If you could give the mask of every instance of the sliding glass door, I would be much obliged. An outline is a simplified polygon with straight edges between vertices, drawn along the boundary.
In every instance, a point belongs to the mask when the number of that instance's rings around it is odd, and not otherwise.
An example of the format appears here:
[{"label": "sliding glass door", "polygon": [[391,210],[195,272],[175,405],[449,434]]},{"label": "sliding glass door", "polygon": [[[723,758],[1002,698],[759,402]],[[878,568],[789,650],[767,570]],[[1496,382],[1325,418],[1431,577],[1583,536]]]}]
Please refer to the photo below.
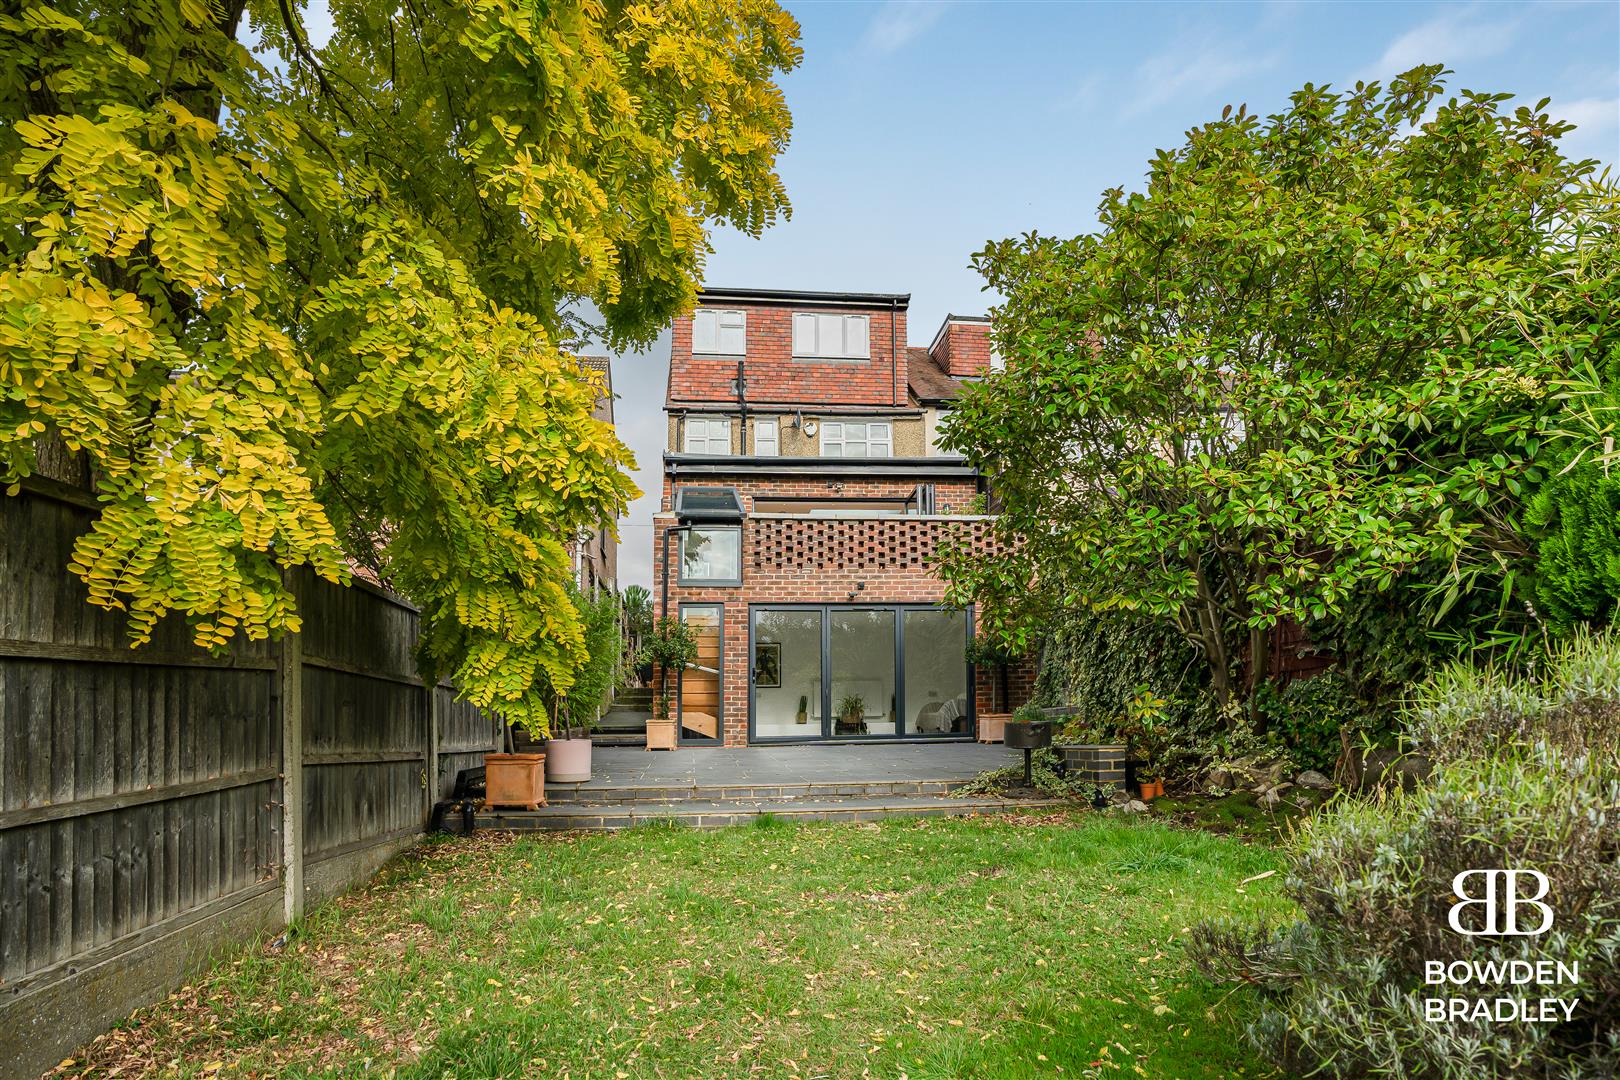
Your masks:
[{"label": "sliding glass door", "polygon": [[840,740],[961,737],[971,734],[973,721],[970,673],[964,654],[971,627],[968,613],[914,605],[787,605],[754,608],[751,613],[750,741],[833,739]]}]

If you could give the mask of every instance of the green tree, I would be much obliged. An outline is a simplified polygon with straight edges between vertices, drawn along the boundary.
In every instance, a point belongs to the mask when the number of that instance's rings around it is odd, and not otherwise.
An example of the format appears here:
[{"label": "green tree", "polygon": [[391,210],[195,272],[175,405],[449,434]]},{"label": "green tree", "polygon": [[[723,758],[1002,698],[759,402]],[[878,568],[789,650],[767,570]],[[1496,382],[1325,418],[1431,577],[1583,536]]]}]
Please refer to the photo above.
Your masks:
[{"label": "green tree", "polygon": [[989,285],[1007,297],[993,315],[1006,371],[969,390],[945,427],[944,443],[995,475],[997,555],[951,554],[946,569],[957,599],[980,601],[989,630],[1016,639],[1056,609],[1130,610],[1172,623],[1207,659],[1218,702],[1254,701],[1271,626],[1331,615],[1359,588],[1387,589],[1419,566],[1445,566],[1435,611],[1469,588],[1504,587],[1527,567],[1533,548],[1521,519],[1526,486],[1543,478],[1558,379],[1602,343],[1581,308],[1595,295],[1613,295],[1612,261],[1591,256],[1615,247],[1616,190],[1587,163],[1562,157],[1557,141],[1569,128],[1545,114],[1546,102],[1504,113],[1505,96],[1466,92],[1443,103],[1439,65],[1342,93],[1307,85],[1283,112],[1265,118],[1231,109],[1152,161],[1145,192],[1106,192],[1097,233],[1064,240],[1032,234],[990,245],[975,258]]},{"label": "green tree", "polygon": [[797,25],[770,0],[581,3],[577,0],[331,0],[335,35],[321,48],[310,44],[297,0],[136,0],[120,5],[27,0],[0,13],[0,476],[14,490],[33,467],[36,438],[55,437],[91,458],[104,510],[72,562],[96,605],[126,609],[136,643],[168,612],[181,612],[206,646],[298,628],[285,570],[302,565],[341,581],[351,559],[371,566],[423,608],[422,662],[430,672],[451,672],[470,700],[543,729],[542,683],[562,692],[586,658],[564,539],[619,514],[633,495],[629,451],[591,413],[597,390],[568,355],[582,301],[594,303],[610,345],[644,343],[693,300],[713,221],[756,234],[789,209],[774,164],[791,124],[775,75],[798,63]]}]

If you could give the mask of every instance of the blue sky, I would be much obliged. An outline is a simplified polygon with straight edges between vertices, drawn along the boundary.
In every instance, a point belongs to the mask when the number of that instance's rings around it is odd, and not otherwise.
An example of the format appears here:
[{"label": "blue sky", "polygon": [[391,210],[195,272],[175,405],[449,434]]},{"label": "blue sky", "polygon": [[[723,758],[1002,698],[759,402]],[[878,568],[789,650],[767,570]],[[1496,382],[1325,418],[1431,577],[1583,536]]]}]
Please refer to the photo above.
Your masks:
[{"label": "blue sky", "polygon": [[[803,29],[804,63],[784,80],[795,133],[779,167],[794,206],[793,218],[757,239],[717,229],[705,279],[711,285],[911,292],[911,343],[924,345],[946,313],[982,313],[991,302],[967,261],[985,242],[1030,231],[1072,235],[1093,229],[1100,193],[1111,186],[1138,187],[1154,150],[1179,144],[1186,129],[1217,116],[1227,102],[1270,112],[1306,81],[1348,86],[1358,78],[1383,78],[1421,63],[1440,62],[1455,70],[1447,86],[1554,99],[1550,111],[1580,124],[1567,143],[1572,153],[1620,162],[1620,3],[940,3],[789,2]],[[621,523],[620,583],[651,585],[650,520],[656,508],[665,427],[661,410],[668,356],[667,335],[646,352],[615,358],[618,423],[639,462],[638,482],[646,494]]]}]

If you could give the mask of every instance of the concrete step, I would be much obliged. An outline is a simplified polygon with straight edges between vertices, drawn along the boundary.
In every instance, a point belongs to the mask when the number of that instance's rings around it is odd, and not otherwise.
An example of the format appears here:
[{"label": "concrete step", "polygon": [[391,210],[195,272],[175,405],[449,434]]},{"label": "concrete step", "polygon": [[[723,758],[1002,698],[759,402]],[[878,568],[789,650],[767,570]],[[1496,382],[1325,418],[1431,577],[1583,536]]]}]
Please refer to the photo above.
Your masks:
[{"label": "concrete step", "polygon": [[592,734],[593,744],[597,747],[614,746],[643,747],[647,744],[644,730],[640,731],[625,730],[627,731],[598,731]]},{"label": "concrete step", "polygon": [[859,798],[866,799],[925,796],[935,798],[945,796],[969,782],[966,778],[929,780],[813,782],[795,783],[742,783],[718,785],[607,783],[597,781],[580,784],[547,784],[547,800],[557,804],[644,805],[653,804],[746,802],[773,803],[787,801]]},{"label": "concrete step", "polygon": [[1017,800],[915,796],[868,799],[804,799],[787,802],[760,801],[756,802],[694,800],[671,804],[557,804],[535,811],[508,810],[482,811],[476,816],[477,828],[504,831],[613,830],[659,821],[696,828],[714,828],[751,823],[766,815],[789,822],[829,821],[858,822],[901,817],[964,816],[1067,805],[1060,800]]},{"label": "concrete step", "polygon": [[615,695],[612,704],[612,708],[618,708],[650,710],[653,698],[653,693],[651,689],[639,690],[632,689],[621,691]]}]

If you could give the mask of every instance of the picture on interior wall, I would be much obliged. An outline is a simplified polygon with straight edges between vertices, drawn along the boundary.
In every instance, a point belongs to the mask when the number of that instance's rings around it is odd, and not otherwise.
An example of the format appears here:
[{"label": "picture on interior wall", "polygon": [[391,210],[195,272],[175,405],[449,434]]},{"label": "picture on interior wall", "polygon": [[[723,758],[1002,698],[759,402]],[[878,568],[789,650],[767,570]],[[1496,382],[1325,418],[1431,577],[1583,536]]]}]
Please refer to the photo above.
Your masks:
[{"label": "picture on interior wall", "polygon": [[754,675],[756,688],[779,688],[781,684],[781,643],[755,643]]}]

